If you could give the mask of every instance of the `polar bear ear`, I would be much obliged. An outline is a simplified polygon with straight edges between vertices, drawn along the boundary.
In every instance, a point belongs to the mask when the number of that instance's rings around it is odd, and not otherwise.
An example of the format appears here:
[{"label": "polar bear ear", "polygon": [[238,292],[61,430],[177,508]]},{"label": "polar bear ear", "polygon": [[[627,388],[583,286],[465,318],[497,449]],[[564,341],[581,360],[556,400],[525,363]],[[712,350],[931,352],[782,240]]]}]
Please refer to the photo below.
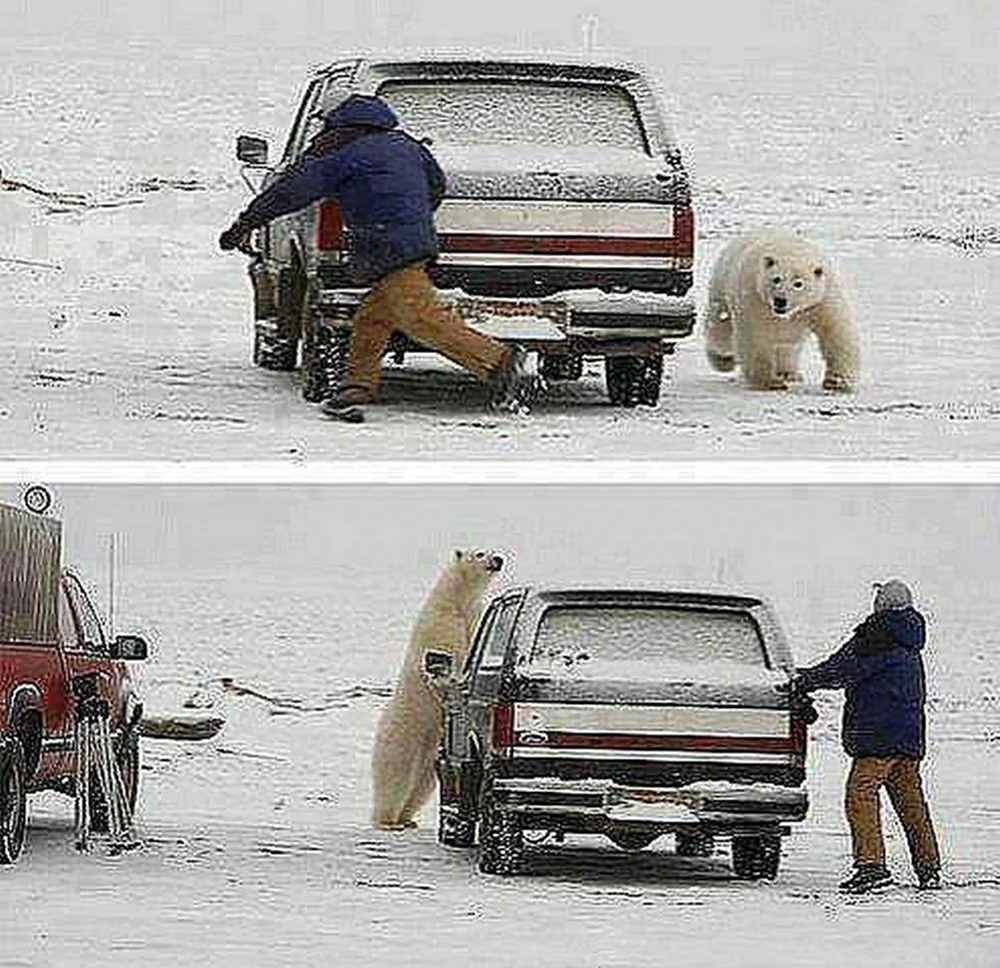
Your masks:
[{"label": "polar bear ear", "polygon": [[764,267],[768,269],[773,268],[776,263],[774,258],[771,256],[765,256],[764,261]]},{"label": "polar bear ear", "polygon": [[455,561],[461,561],[463,558],[463,551],[460,549],[455,549],[454,554]]},{"label": "polar bear ear", "polygon": [[824,275],[824,271],[822,266],[818,266],[814,268],[814,276],[818,279]]}]

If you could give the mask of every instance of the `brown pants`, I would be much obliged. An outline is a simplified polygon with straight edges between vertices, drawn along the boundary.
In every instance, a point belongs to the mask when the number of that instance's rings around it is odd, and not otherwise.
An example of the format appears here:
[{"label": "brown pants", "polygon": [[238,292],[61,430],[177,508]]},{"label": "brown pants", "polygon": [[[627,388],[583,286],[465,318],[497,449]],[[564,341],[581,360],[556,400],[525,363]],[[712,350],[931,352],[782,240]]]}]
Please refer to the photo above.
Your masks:
[{"label": "brown pants", "polygon": [[366,389],[376,399],[381,373],[382,359],[393,331],[400,331],[427,348],[437,351],[484,381],[496,374],[510,351],[501,343],[469,327],[458,313],[440,299],[423,264],[416,264],[394,271],[381,279],[367,295],[354,316],[348,364],[348,384]]},{"label": "brown pants", "polygon": [[900,757],[883,758],[863,757],[854,760],[847,782],[845,808],[851,831],[855,866],[885,863],[885,850],[881,827],[879,790],[886,787],[892,805],[904,829],[914,871],[937,871],[940,867],[939,849],[922,787],[918,760]]}]

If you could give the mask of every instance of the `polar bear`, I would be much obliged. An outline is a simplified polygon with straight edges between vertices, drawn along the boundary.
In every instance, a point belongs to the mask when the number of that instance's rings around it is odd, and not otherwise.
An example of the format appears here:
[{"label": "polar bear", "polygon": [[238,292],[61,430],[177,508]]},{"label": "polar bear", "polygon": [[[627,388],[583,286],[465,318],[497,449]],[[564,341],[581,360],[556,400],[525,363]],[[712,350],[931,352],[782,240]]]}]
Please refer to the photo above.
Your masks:
[{"label": "polar bear", "polygon": [[728,244],[719,257],[713,271],[702,323],[708,360],[716,370],[728,372],[740,364],[746,384],[757,390],[786,389],[790,382],[801,380],[798,355],[809,332],[815,333],[825,365],[823,389],[852,393],[856,388],[861,364],[858,341],[849,305],[835,269],[813,244],[802,238],[777,229],[764,229],[741,237]]},{"label": "polar bear", "polygon": [[455,671],[460,670],[469,651],[487,586],[503,567],[503,558],[494,552],[457,550],[424,604],[413,629],[393,696],[379,720],[372,757],[373,795],[372,824],[380,829],[402,829],[415,826],[414,815],[430,796],[435,784],[435,759],[442,733],[444,716],[440,699],[430,688],[423,674],[424,653],[431,649],[453,655]]}]

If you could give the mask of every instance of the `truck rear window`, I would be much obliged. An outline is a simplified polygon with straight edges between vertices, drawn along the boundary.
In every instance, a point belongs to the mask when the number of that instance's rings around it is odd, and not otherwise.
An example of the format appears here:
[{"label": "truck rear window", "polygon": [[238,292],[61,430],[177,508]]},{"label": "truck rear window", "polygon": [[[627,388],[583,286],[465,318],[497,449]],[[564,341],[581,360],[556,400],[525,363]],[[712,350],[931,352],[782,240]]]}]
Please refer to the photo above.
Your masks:
[{"label": "truck rear window", "polygon": [[459,145],[481,145],[530,144],[574,148],[601,146],[647,152],[646,141],[634,103],[628,92],[619,86],[529,81],[501,81],[422,80],[418,81],[386,81],[377,92],[399,115],[404,127],[417,137],[430,137],[436,142]]},{"label": "truck rear window", "polygon": [[766,668],[766,657],[756,622],[746,612],[679,608],[594,606],[590,607],[555,607],[544,612],[528,663],[554,671],[562,667],[579,672],[581,666],[600,667],[605,674],[612,672],[615,664],[620,664],[623,670],[649,665],[651,671],[660,666],[720,664]]}]

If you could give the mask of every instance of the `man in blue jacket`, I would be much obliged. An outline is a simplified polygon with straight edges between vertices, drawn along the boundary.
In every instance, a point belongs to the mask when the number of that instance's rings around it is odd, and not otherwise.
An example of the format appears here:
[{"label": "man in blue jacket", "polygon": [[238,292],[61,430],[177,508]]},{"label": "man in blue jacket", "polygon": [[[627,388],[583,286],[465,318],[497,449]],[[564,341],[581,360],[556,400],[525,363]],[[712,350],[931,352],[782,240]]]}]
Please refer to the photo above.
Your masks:
[{"label": "man in blue jacket", "polygon": [[300,160],[262,192],[219,239],[222,249],[244,248],[252,231],[275,218],[299,210],[325,197],[338,200],[349,243],[349,265],[356,284],[372,287],[353,318],[347,382],[324,402],[324,411],[332,417],[351,422],[363,421],[363,405],[377,400],[382,359],[394,329],[455,361],[490,385],[492,407],[521,411],[538,385],[538,376],[529,369],[525,352],[518,347],[511,348],[469,327],[458,313],[440,300],[425,267],[439,253],[433,215],[445,192],[445,176],[426,146],[398,129],[398,119],[390,107],[376,96],[352,95],[330,112],[321,131]]},{"label": "man in blue jacket", "polygon": [[847,782],[845,805],[852,838],[855,873],[839,886],[843,892],[859,894],[885,887],[893,883],[886,866],[880,818],[880,790],[884,785],[905,832],[913,867],[922,890],[940,887],[940,853],[921,784],[920,763],[925,754],[925,677],[921,654],[925,641],[925,618],[913,607],[911,590],[902,581],[895,579],[876,585],[873,612],[855,630],[850,640],[827,660],[798,672],[791,685],[794,692],[807,693],[820,689],[845,689],[842,742],[853,763]]}]

